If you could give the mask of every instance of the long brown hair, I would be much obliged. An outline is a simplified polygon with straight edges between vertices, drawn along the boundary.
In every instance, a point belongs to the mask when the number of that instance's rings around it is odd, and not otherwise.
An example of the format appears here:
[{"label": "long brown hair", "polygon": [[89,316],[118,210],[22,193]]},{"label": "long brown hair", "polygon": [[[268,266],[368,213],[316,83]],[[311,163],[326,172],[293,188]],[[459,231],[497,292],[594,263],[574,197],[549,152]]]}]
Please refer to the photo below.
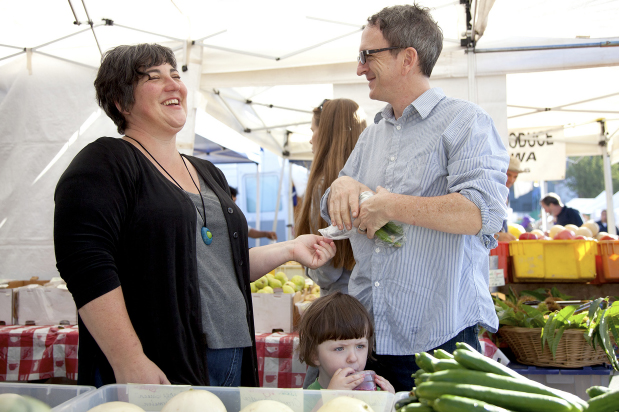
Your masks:
[{"label": "long brown hair", "polygon": [[[298,235],[307,234],[319,234],[318,229],[328,226],[327,222],[320,216],[320,199],[326,190],[338,176],[355,146],[361,132],[367,127],[366,122],[359,114],[359,105],[350,99],[334,99],[325,102],[313,110],[315,123],[318,127],[317,137],[313,140],[314,156],[301,210],[295,225],[295,231]],[[351,245],[348,239],[335,241],[337,250],[335,255],[332,259],[331,264],[334,268],[343,267],[351,271],[355,264]]]}]

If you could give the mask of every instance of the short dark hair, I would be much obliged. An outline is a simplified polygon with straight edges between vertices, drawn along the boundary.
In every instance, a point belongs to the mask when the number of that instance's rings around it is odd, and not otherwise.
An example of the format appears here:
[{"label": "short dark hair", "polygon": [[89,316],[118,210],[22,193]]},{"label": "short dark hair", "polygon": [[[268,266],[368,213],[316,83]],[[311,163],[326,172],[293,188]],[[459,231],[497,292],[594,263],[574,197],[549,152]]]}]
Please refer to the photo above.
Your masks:
[{"label": "short dark hair", "polygon": [[[414,5],[399,5],[385,8],[368,18],[368,25],[378,27],[390,46],[399,46],[403,48],[412,47],[416,50],[419,57],[420,69],[425,76],[430,76],[443,47],[443,34],[441,29],[430,13],[430,9],[413,4]],[[390,51],[395,55],[401,51],[397,49]]]},{"label": "short dark hair", "polygon": [[550,193],[542,199],[541,202],[548,206],[552,204],[563,207],[563,205],[560,198],[558,194],[552,193]]},{"label": "short dark hair", "polygon": [[311,366],[315,366],[313,359],[317,353],[317,346],[328,340],[342,340],[368,338],[368,354],[372,354],[374,329],[369,313],[359,300],[351,296],[338,291],[317,299],[312,303],[302,316],[298,328],[300,342],[299,347],[299,360]]},{"label": "short dark hair", "polygon": [[229,189],[230,189],[231,197],[236,197],[237,195],[237,189],[233,187],[230,186]]},{"label": "short dark hair", "polygon": [[123,135],[127,125],[126,119],[116,106],[117,102],[123,110],[130,110],[135,102],[134,95],[135,86],[141,78],[148,75],[142,70],[167,63],[176,69],[177,65],[173,51],[167,47],[156,44],[139,44],[137,45],[121,45],[107,51],[104,55],[94,83],[98,104],[114,122],[119,133]]}]

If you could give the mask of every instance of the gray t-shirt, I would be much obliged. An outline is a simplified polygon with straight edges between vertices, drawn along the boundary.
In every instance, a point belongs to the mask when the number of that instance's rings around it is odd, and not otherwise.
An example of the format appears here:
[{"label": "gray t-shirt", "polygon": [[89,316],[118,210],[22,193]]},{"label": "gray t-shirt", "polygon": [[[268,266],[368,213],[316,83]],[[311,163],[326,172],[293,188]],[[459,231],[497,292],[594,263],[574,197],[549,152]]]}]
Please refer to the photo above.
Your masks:
[{"label": "gray t-shirt", "polygon": [[202,325],[206,336],[208,348],[213,349],[248,347],[252,344],[246,317],[247,307],[235,274],[227,225],[217,195],[200,179],[200,190],[202,194],[206,211],[206,225],[213,235],[212,243],[208,246],[202,241],[201,230],[203,223],[201,216],[203,211],[199,194],[187,193],[196,206],[197,220],[196,237],[197,265],[202,311]]}]

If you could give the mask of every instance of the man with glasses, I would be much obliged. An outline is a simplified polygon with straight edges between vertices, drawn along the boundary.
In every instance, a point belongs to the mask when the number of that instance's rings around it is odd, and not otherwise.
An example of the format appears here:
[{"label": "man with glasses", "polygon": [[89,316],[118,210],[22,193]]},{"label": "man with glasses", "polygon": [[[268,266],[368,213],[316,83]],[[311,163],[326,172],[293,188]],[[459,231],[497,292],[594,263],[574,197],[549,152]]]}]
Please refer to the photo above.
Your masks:
[{"label": "man with glasses", "polygon": [[[366,367],[389,380],[397,391],[408,391],[415,385],[411,374],[417,370],[414,353],[441,348],[453,352],[456,342],[466,342],[481,350],[477,335],[479,325],[494,332],[499,325],[488,287],[488,251],[498,244],[492,235],[499,231],[506,216],[506,175],[509,157],[490,117],[479,107],[469,102],[446,97],[440,89],[430,88],[429,77],[442,49],[442,32],[426,8],[415,5],[387,7],[369,18],[361,39],[357,75],[364,75],[369,83],[370,97],[387,103],[378,122],[365,129],[344,168],[322,198],[321,207],[323,218],[342,228],[354,227],[367,236],[352,236],[351,241],[356,262],[349,285],[349,293],[359,299],[373,315],[376,332],[375,360],[369,360]],[[399,248],[385,247],[373,241],[375,231],[391,220],[404,223],[406,242]],[[369,190],[376,192],[359,206],[359,193]]]}]

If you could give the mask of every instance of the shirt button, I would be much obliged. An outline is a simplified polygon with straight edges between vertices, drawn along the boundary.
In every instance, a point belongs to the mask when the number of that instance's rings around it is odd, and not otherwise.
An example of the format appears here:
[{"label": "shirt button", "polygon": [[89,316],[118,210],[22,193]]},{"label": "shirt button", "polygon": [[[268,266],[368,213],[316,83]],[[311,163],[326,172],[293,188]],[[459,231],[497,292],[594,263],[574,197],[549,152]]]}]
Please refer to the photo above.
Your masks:
[{"label": "shirt button", "polygon": [[376,248],[375,251],[377,253],[381,252],[380,251],[380,248]]},{"label": "shirt button", "polygon": [[400,124],[399,126],[398,124],[396,127],[397,130],[400,130],[401,128]]},{"label": "shirt button", "polygon": [[391,156],[390,160],[393,161],[395,160],[395,156]]},{"label": "shirt button", "polygon": [[243,262],[241,259],[239,262],[240,267],[241,266],[243,266]]},{"label": "shirt button", "polygon": [[227,210],[229,214],[232,214],[233,212],[233,210],[230,206]]},{"label": "shirt button", "polygon": [[375,287],[379,287],[380,283],[379,285],[379,282],[375,282],[374,286],[375,284]]},{"label": "shirt button", "polygon": [[236,238],[234,239],[238,238],[238,232],[234,232],[233,234],[233,238]]}]

